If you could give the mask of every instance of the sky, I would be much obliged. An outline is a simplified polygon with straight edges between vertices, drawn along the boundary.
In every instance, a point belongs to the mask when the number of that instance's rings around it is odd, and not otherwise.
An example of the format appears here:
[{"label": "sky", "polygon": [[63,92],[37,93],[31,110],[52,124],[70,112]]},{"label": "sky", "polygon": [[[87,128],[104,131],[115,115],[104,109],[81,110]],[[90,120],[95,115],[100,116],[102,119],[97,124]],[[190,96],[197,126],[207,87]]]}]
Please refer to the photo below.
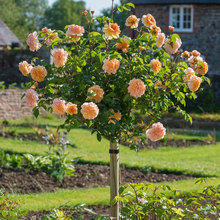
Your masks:
[{"label": "sky", "polygon": [[[111,7],[112,1],[113,0],[84,0],[84,1],[86,4],[86,9],[90,10],[94,10],[95,11],[95,15],[100,15],[100,13],[103,8],[107,8]],[[49,0],[49,4],[51,5],[57,0]],[[119,4],[120,0],[114,0],[115,5],[116,4]],[[76,1],[78,0],[74,0]]]}]

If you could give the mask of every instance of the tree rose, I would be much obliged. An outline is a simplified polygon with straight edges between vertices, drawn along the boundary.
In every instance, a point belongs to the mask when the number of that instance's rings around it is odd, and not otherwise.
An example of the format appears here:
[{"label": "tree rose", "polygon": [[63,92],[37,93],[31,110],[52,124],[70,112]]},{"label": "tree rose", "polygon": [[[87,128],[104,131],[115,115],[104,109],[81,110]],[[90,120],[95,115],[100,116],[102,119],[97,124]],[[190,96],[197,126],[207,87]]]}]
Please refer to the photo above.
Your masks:
[{"label": "tree rose", "polygon": [[37,106],[38,95],[36,91],[32,89],[28,89],[25,94],[26,101],[28,106],[33,108]]},{"label": "tree rose", "polygon": [[128,91],[132,97],[136,98],[140,97],[145,93],[146,87],[143,81],[139,79],[134,79],[136,78],[132,79],[129,83]]},{"label": "tree rose", "polygon": [[85,102],[81,107],[81,112],[84,118],[86,119],[90,119],[90,120],[95,118],[97,117],[99,113],[99,109],[97,105],[95,103],[91,102],[87,103],[89,102]]},{"label": "tree rose", "polygon": [[166,128],[164,128],[163,124],[159,122],[158,123],[154,123],[152,126],[152,128],[147,130],[146,133],[147,138],[148,138],[152,141],[154,142],[159,140],[163,138],[164,138],[164,137],[166,133]]},{"label": "tree rose", "polygon": [[138,24],[140,19],[139,19],[134,15],[130,15],[126,20],[126,21],[125,25],[133,29],[133,28],[137,28],[138,26]]},{"label": "tree rose", "polygon": [[54,65],[57,67],[61,67],[65,65],[67,61],[68,53],[68,52],[63,49],[56,49],[52,51],[53,61]]},{"label": "tree rose", "polygon": [[176,39],[176,41],[173,45],[170,39],[166,39],[165,41],[164,48],[167,53],[171,54],[175,54],[177,51],[181,46],[182,45],[182,41],[180,39]]},{"label": "tree rose", "polygon": [[143,15],[142,19],[142,23],[147,27],[150,27],[151,29],[151,27],[156,25],[156,22],[154,18],[151,14],[146,14],[148,15]]},{"label": "tree rose", "polygon": [[105,34],[106,39],[110,40],[114,38],[119,38],[119,34],[121,33],[120,26],[119,28],[118,24],[114,23],[108,23],[110,24],[105,24],[103,28],[103,31]]},{"label": "tree rose", "polygon": [[94,92],[97,94],[94,96],[89,96],[89,99],[92,100],[94,99],[96,102],[97,103],[101,102],[101,101],[103,98],[104,92],[102,88],[99,87],[101,86],[95,85],[91,87],[88,89],[88,91],[89,93]]},{"label": "tree rose", "polygon": [[73,24],[69,26],[66,32],[66,36],[74,39],[77,41],[79,40],[82,35],[83,37],[84,31],[85,33],[84,27],[77,25]]},{"label": "tree rose", "polygon": [[152,67],[151,69],[153,72],[157,74],[160,70],[161,68],[161,62],[159,60],[155,59],[153,59],[153,61],[152,59],[150,63]]},{"label": "tree rose", "polygon": [[41,46],[41,44],[39,42],[37,33],[36,31],[34,32],[29,34],[28,37],[27,41],[26,42],[29,47],[30,51],[34,51],[32,52],[39,50]]},{"label": "tree rose", "polygon": [[205,75],[208,71],[208,64],[205,62],[200,61],[200,63],[199,61],[196,67],[196,72],[200,74],[201,75]]},{"label": "tree rose", "polygon": [[115,59],[105,59],[104,62],[102,69],[104,70],[104,72],[111,74],[116,74],[117,71],[120,66],[120,61],[114,58]]},{"label": "tree rose", "polygon": [[66,113],[70,115],[73,115],[78,113],[77,105],[75,104],[71,104],[73,103],[69,102],[66,107]]},{"label": "tree rose", "polygon": [[122,50],[125,54],[127,52],[129,47],[128,40],[126,38],[122,38],[122,43],[116,43],[116,48]]},{"label": "tree rose", "polygon": [[30,73],[32,68],[33,68],[31,64],[27,64],[29,63],[25,61],[21,62],[19,64],[19,69],[21,73],[25,76],[26,76]]},{"label": "tree rose", "polygon": [[188,81],[187,84],[190,90],[193,91],[197,91],[199,88],[202,81],[202,79],[201,78],[196,76],[197,75],[192,75]]},{"label": "tree rose", "polygon": [[162,47],[165,41],[165,34],[163,33],[159,33],[156,41],[156,46],[160,48],[161,47]]},{"label": "tree rose", "polygon": [[38,66],[33,67],[31,70],[31,75],[32,79],[33,79],[38,82],[40,82],[44,81],[45,78],[47,74],[47,71],[45,67],[43,66],[38,65]]},{"label": "tree rose", "polygon": [[52,108],[55,113],[60,115],[65,114],[66,110],[65,101],[58,98],[54,99],[52,104]]}]

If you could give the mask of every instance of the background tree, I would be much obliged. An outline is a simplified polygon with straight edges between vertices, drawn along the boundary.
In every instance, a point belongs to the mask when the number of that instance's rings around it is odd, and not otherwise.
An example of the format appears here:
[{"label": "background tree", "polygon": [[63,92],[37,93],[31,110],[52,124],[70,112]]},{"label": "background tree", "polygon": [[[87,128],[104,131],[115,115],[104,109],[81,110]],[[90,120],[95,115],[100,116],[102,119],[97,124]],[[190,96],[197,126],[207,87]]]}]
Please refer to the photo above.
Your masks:
[{"label": "background tree", "polygon": [[44,23],[48,28],[57,29],[62,29],[67,25],[74,24],[81,25],[85,25],[86,23],[85,16],[82,15],[82,13],[85,9],[85,4],[83,1],[77,2],[72,1],[74,0],[57,0],[52,6],[52,7],[47,9],[45,13],[45,18]]}]

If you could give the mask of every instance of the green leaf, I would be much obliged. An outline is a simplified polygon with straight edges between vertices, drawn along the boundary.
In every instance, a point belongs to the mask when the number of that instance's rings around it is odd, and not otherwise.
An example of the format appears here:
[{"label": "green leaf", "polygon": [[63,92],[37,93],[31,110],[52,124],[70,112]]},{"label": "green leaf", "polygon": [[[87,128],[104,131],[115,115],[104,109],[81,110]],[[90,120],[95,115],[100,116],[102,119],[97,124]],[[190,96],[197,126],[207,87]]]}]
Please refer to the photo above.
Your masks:
[{"label": "green leaf", "polygon": [[125,4],[131,7],[135,8],[135,5],[133,3],[129,2],[130,3]]},{"label": "green leaf", "polygon": [[100,133],[97,133],[97,139],[100,143],[102,138]]},{"label": "green leaf", "polygon": [[39,109],[35,107],[33,110],[33,113],[36,119],[39,115]]}]

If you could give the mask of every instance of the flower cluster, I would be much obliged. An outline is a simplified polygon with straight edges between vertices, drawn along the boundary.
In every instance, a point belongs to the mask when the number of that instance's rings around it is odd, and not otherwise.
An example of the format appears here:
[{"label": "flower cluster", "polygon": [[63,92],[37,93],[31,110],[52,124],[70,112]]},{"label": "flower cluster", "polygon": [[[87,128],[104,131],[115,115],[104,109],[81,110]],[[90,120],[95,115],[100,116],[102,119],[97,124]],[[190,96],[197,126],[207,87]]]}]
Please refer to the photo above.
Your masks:
[{"label": "flower cluster", "polygon": [[[133,113],[136,110],[149,117],[149,124],[141,127],[148,128],[145,135],[152,141],[157,141],[165,136],[166,130],[161,123],[153,123],[159,120],[158,116],[162,112],[175,107],[180,110],[179,102],[184,103],[183,97],[198,90],[205,79],[204,75],[208,72],[208,65],[203,59],[200,53],[195,50],[191,52],[186,51],[181,54],[180,49],[182,42],[179,36],[174,33],[174,27],[169,27],[170,35],[165,35],[157,24],[155,18],[150,13],[139,18],[132,14],[125,20],[125,25],[137,34],[137,38],[132,39],[127,36],[122,36],[120,26],[111,19],[104,17],[96,19],[103,25],[102,33],[85,30],[83,26],[72,24],[68,26],[64,32],[52,30],[45,27],[39,33],[35,32],[29,34],[27,44],[31,51],[38,51],[42,46],[51,47],[52,65],[37,65],[33,60],[30,65],[27,61],[19,62],[19,69],[24,76],[31,76],[33,81],[26,93],[26,99],[29,106],[35,109],[42,107],[59,115],[65,115],[69,119],[64,123],[77,124],[82,123],[110,139],[120,136],[123,132],[127,135],[131,134],[133,128],[141,122]],[[90,24],[95,21],[86,17]],[[88,12],[84,10],[83,15],[87,16]],[[89,33],[86,37],[84,32]],[[185,96],[179,94],[184,92]]]}]

